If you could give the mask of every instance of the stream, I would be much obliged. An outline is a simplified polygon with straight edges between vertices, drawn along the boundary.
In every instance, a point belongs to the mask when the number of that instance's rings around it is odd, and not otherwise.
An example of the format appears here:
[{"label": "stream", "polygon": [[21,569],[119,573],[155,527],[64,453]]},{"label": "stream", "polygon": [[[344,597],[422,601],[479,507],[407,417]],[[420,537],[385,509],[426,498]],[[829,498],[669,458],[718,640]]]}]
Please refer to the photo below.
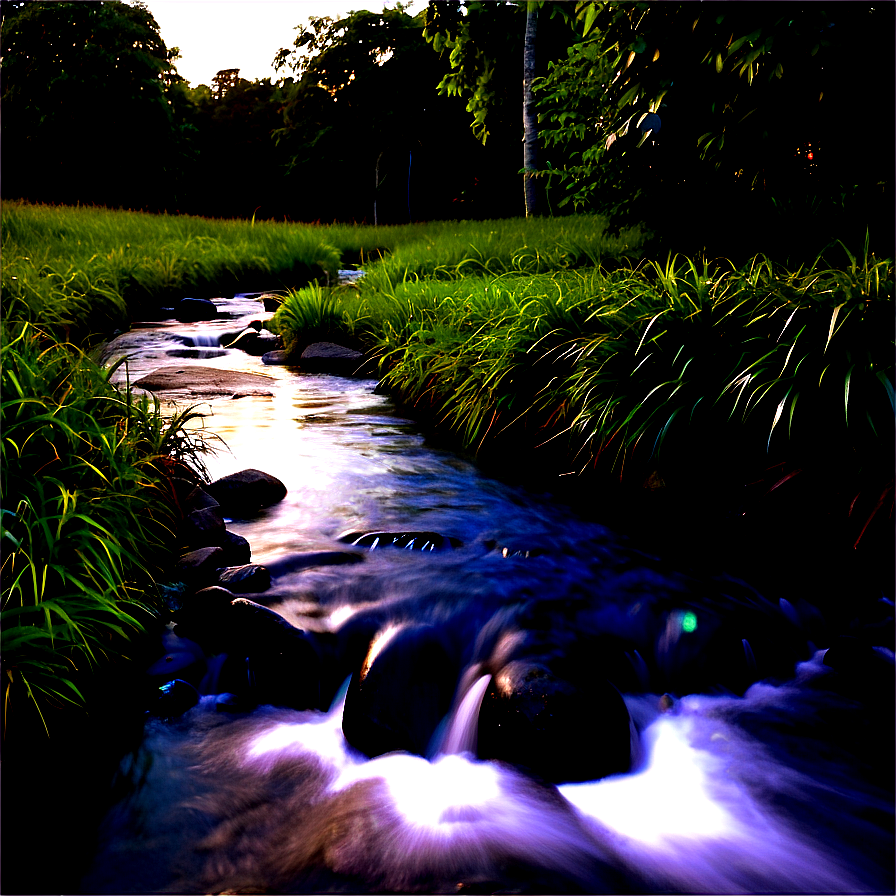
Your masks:
[{"label": "stream", "polygon": [[[114,378],[134,380],[162,366],[193,364],[269,375],[271,395],[201,400],[205,427],[225,443],[207,462],[212,479],[247,468],[262,469],[287,485],[287,498],[247,519],[227,519],[228,529],[249,540],[253,562],[272,569],[272,588],[247,597],[274,610],[316,642],[323,658],[316,707],[262,705],[244,712],[221,712],[213,674],[199,703],[177,719],[147,718],[141,746],[122,759],[84,893],[597,893],[894,892],[892,643],[876,641],[855,669],[824,663],[829,635],[806,593],[771,602],[738,579],[671,569],[600,524],[582,518],[552,499],[487,477],[465,458],[432,446],[372,380],[309,374],[220,346],[220,336],[265,316],[256,297],[247,293],[219,303],[222,319],[194,324],[171,320],[140,325],[112,344],[112,354],[129,353]],[[409,718],[419,746],[370,757],[357,745],[371,742],[357,689],[369,678],[379,689],[385,712]],[[495,710],[510,668],[554,688],[531,729],[515,728]],[[354,551],[357,562],[313,567],[290,562],[299,553]],[[352,545],[346,533],[423,533],[409,549],[371,539]]]}]

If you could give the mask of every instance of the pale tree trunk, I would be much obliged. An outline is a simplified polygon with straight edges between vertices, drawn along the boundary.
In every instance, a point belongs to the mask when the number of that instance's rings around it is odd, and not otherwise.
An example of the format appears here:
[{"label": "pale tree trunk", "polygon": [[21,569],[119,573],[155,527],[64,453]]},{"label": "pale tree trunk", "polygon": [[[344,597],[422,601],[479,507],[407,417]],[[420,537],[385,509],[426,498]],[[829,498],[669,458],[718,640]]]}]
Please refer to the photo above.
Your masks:
[{"label": "pale tree trunk", "polygon": [[540,213],[537,192],[536,180],[530,172],[538,169],[537,151],[538,145],[537,123],[531,86],[535,73],[535,56],[538,16],[538,4],[532,0],[528,0],[527,7],[523,69],[523,79],[524,175],[524,185],[526,218]]}]

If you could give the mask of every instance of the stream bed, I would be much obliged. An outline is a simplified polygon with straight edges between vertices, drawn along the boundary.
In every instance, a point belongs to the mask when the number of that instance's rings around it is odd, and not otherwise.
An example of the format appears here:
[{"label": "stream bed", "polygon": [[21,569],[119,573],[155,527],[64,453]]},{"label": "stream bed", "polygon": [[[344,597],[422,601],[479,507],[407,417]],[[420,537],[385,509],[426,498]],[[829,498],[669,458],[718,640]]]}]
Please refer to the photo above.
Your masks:
[{"label": "stream bed", "polygon": [[[141,747],[123,758],[84,893],[358,893],[362,892],[525,893],[829,893],[894,892],[892,643],[855,629],[861,662],[824,662],[831,635],[807,593],[772,602],[730,576],[698,577],[663,565],[602,525],[583,519],[550,498],[484,476],[468,461],[428,442],[371,380],[302,373],[220,345],[220,337],[264,316],[257,298],[245,294],[219,304],[220,321],[141,325],[111,345],[131,358],[114,376],[133,381],[161,366],[195,365],[270,375],[270,395],[214,398],[202,403],[206,427],[227,445],[206,460],[213,479],[248,467],[265,471],[286,484],[287,498],[253,516],[226,523],[252,547],[252,562],[272,569],[272,588],[250,596],[308,634],[323,656],[315,706],[260,705],[245,712],[220,712],[214,674],[198,704],[177,719],[148,718]],[[407,719],[414,750],[361,750],[372,738],[357,690],[365,680],[379,687],[380,711]],[[514,674],[544,706],[522,727],[495,709]],[[290,557],[357,553],[356,562],[305,567]],[[395,545],[366,533],[420,533]]]}]

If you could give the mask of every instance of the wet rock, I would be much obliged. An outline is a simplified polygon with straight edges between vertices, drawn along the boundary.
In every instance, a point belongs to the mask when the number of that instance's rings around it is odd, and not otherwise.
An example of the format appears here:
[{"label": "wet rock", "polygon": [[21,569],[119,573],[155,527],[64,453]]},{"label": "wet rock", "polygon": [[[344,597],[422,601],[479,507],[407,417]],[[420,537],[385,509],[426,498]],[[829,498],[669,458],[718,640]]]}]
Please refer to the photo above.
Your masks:
[{"label": "wet rock", "polygon": [[284,301],[283,297],[269,294],[266,294],[259,297],[259,299],[263,304],[265,312],[276,312]]},{"label": "wet rock", "polygon": [[349,743],[371,757],[399,750],[425,755],[433,735],[450,708],[457,684],[458,667],[440,631],[433,626],[416,625],[386,630],[375,638],[362,666],[353,676],[346,698],[343,720],[343,731]]},{"label": "wet rock", "polygon": [[196,641],[210,653],[220,652],[225,648],[228,635],[228,622],[227,618],[232,602],[236,597],[234,593],[223,587],[215,585],[200,589],[185,600],[181,609],[174,614],[176,625],[175,635]]},{"label": "wet rock", "polygon": [[248,564],[239,566],[225,568],[218,571],[218,581],[220,585],[237,594],[252,593],[259,593],[265,591],[270,587],[271,579],[269,571],[265,567],[255,564]]},{"label": "wet rock", "polygon": [[182,715],[198,703],[200,699],[199,693],[194,686],[181,679],[174,679],[159,687],[148,708],[149,715],[164,718],[174,718]]},{"label": "wet rock", "polygon": [[206,657],[201,647],[197,642],[181,637],[167,630],[162,638],[163,655],[147,668],[146,673],[150,680],[158,687],[176,677],[198,687],[207,669]]},{"label": "wet rock", "polygon": [[228,353],[225,349],[206,348],[186,348],[169,350],[165,354],[169,357],[201,360],[208,360],[224,356]]},{"label": "wet rock", "polygon": [[309,568],[324,566],[341,565],[363,562],[363,555],[356,552],[342,551],[322,551],[318,552],[306,552],[288,555],[265,564],[265,567],[272,576],[279,576]]},{"label": "wet rock", "polygon": [[363,362],[364,357],[361,353],[347,347],[328,342],[316,342],[306,347],[300,356],[300,365],[304,370],[314,373],[327,373],[345,376],[351,376],[357,371]]},{"label": "wet rock", "polygon": [[195,397],[229,396],[238,391],[246,395],[271,396],[271,378],[264,375],[239,372],[195,365],[181,367],[177,366],[162,367],[135,381],[132,385],[144,391],[182,393]]},{"label": "wet rock", "polygon": [[178,468],[178,472],[184,475],[169,475],[168,482],[172,488],[177,499],[185,513],[195,509],[200,509],[198,505],[194,506],[188,505],[189,499],[192,494],[199,486],[197,479],[193,471],[186,467]]},{"label": "wet rock", "polygon": [[201,583],[214,581],[217,576],[217,570],[222,567],[225,554],[221,547],[205,547],[190,551],[182,555],[175,566],[174,573],[176,580],[184,582],[189,585],[197,585]]},{"label": "wet rock", "polygon": [[278,350],[265,352],[261,357],[262,362],[266,365],[284,365],[288,363],[286,351]]},{"label": "wet rock", "polygon": [[339,541],[359,547],[363,547],[372,550],[385,547],[393,547],[410,550],[427,551],[449,549],[461,547],[463,543],[459,539],[432,532],[404,532],[400,533],[380,532],[365,533],[352,531],[345,533],[339,537]]},{"label": "wet rock", "polygon": [[180,531],[180,543],[193,548],[220,546],[225,539],[226,529],[223,516],[220,507],[212,506],[189,512],[182,523]]},{"label": "wet rock", "polygon": [[277,478],[261,471],[253,469],[246,469],[221,478],[206,486],[206,490],[219,502],[225,513],[238,515],[243,514],[250,514],[281,501],[287,494],[286,486]]},{"label": "wet rock", "polygon": [[320,660],[312,639],[303,631],[293,626],[276,612],[244,598],[238,598],[231,602],[231,609],[226,616],[226,651],[236,656],[247,656],[249,675],[250,693],[258,703],[268,703],[300,709],[318,708],[320,700]]},{"label": "wet rock", "polygon": [[223,562],[219,566],[239,566],[247,564],[251,561],[251,546],[247,539],[228,530],[227,531],[221,546],[224,553]]},{"label": "wet rock", "polygon": [[256,357],[260,357],[272,351],[283,349],[283,342],[281,337],[263,329],[254,340],[250,340],[244,346],[238,346],[247,353]]},{"label": "wet rock", "polygon": [[631,737],[629,713],[619,692],[605,680],[593,679],[578,686],[556,676],[546,665],[520,660],[507,664],[490,682],[480,709],[477,752],[480,758],[507,761],[536,776],[555,783],[592,780],[629,770],[631,765]]},{"label": "wet rock", "polygon": [[211,300],[187,297],[180,300],[173,309],[174,317],[181,322],[194,322],[211,320],[217,317],[217,307]]},{"label": "wet rock", "polygon": [[244,329],[235,333],[232,332],[223,334],[221,338],[221,344],[228,348],[238,348],[244,350],[253,342],[257,339],[261,328],[261,322],[257,320],[250,322]]},{"label": "wet rock", "polygon": [[216,712],[241,713],[251,711],[254,707],[253,703],[236,694],[228,692],[218,694],[215,700],[215,708]]},{"label": "wet rock", "polygon": [[184,503],[187,512],[214,507],[219,507],[218,502],[210,494],[200,487],[194,487],[186,496]]}]

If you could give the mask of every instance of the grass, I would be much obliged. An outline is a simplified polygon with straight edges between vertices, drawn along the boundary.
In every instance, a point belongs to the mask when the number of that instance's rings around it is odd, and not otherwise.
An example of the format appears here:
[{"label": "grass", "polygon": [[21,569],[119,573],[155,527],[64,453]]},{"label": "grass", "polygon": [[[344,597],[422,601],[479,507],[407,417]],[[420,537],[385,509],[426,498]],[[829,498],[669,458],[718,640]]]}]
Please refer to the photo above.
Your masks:
[{"label": "grass", "polygon": [[[384,386],[476,454],[499,444],[517,449],[549,444],[573,471],[641,481],[652,474],[663,483],[692,486],[712,472],[741,480],[786,461],[797,472],[804,466],[829,467],[880,484],[891,472],[893,429],[893,261],[835,245],[809,265],[790,271],[759,255],[740,268],[722,260],[712,263],[673,256],[664,261],[615,261],[612,267],[559,263],[562,252],[545,246],[524,265],[512,251],[483,264],[481,252],[450,267],[448,250],[429,258],[416,242],[371,265],[357,287],[294,293],[274,321],[290,345],[300,346],[304,334],[325,331],[357,340],[378,359]],[[541,260],[553,257],[556,270],[541,272]],[[414,269],[401,259],[422,258]]]},{"label": "grass", "polygon": [[193,294],[214,296],[251,288],[288,289],[335,276],[340,257],[321,229],[268,222],[218,221],[195,217],[159,215],[102,209],[33,205],[15,201],[4,203],[2,213],[3,255],[2,286],[7,318],[28,320],[46,326],[61,326],[78,336],[107,332],[123,326],[148,307]]},{"label": "grass", "polygon": [[110,384],[110,374],[74,346],[62,343],[28,322],[3,322],[0,352],[0,432],[0,540],[3,544],[0,643],[3,673],[3,729],[4,739],[27,707],[35,707],[48,734],[53,709],[83,702],[82,683],[107,659],[128,652],[128,644],[154,612],[154,582],[173,560],[176,511],[168,474],[186,461],[200,468],[201,440],[188,427],[194,415],[188,410],[164,419],[156,402],[133,399]]}]

